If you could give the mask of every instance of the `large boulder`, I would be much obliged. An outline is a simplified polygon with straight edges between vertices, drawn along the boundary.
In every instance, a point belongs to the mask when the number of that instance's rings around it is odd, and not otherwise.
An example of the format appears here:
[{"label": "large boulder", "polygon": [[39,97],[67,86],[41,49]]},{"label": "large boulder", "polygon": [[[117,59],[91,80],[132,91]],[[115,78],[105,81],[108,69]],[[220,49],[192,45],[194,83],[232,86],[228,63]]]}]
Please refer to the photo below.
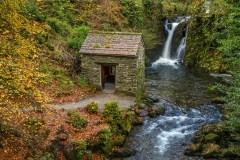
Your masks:
[{"label": "large boulder", "polygon": [[215,143],[220,140],[220,138],[217,134],[211,133],[210,133],[204,136],[204,142],[208,142],[207,143],[211,142],[215,142]]},{"label": "large boulder", "polygon": [[202,153],[203,157],[210,158],[220,157],[221,149],[219,145],[212,143],[207,143],[209,144],[204,144],[202,147]]},{"label": "large boulder", "polygon": [[194,144],[190,145],[185,151],[184,154],[190,156],[197,156],[201,155],[202,147],[202,145],[200,144]]},{"label": "large boulder", "polygon": [[153,105],[155,106],[149,107],[148,112],[149,117],[152,117],[153,118],[159,115],[163,115],[165,112],[165,108],[163,107],[157,106]]}]

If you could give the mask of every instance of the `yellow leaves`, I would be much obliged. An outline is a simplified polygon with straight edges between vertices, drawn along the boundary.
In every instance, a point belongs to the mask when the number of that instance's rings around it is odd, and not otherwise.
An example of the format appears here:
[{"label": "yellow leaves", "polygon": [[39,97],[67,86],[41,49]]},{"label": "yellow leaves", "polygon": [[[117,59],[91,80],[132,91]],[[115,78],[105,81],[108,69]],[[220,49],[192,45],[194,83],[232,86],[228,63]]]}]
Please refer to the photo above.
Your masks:
[{"label": "yellow leaves", "polygon": [[5,35],[11,32],[8,30],[7,30],[3,32],[2,35]]}]

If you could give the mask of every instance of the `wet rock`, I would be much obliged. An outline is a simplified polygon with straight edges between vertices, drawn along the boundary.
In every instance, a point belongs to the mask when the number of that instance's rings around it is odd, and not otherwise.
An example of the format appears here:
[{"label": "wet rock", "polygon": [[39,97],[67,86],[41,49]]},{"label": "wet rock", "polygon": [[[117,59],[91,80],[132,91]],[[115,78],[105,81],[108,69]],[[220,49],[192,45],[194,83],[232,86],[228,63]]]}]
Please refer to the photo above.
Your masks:
[{"label": "wet rock", "polygon": [[159,102],[159,98],[158,98],[155,96],[153,96],[149,97],[151,96],[147,97],[148,100],[153,102],[154,103],[155,103]]},{"label": "wet rock", "polygon": [[217,135],[213,133],[211,133],[207,134],[204,138],[204,141],[207,142],[215,142],[219,141],[220,137]]},{"label": "wet rock", "polygon": [[132,156],[136,154],[136,151],[132,149],[126,148],[118,148],[113,151],[111,156],[114,157],[122,158],[127,157],[128,157]]},{"label": "wet rock", "polygon": [[199,143],[203,141],[203,137],[204,135],[200,132],[199,132],[192,138],[192,142],[197,143]]},{"label": "wet rock", "polygon": [[149,107],[148,113],[149,117],[152,117],[153,118],[159,115],[163,115],[165,112],[165,108],[164,107],[152,106],[154,107]]},{"label": "wet rock", "polygon": [[219,155],[221,151],[221,149],[219,145],[212,143],[207,143],[209,144],[204,144],[203,146],[202,155],[203,157],[210,158],[219,157]]},{"label": "wet rock", "polygon": [[211,133],[218,134],[216,135],[222,136],[226,135],[228,132],[228,130],[225,123],[223,122],[218,122],[220,123],[204,126],[200,131],[200,133],[205,134],[205,135]]},{"label": "wet rock", "polygon": [[137,117],[136,121],[133,122],[133,125],[143,125],[144,123],[144,118],[142,117]]},{"label": "wet rock", "polygon": [[138,116],[143,117],[148,115],[148,111],[144,109],[136,109],[135,112]]},{"label": "wet rock", "polygon": [[200,153],[202,149],[202,148],[201,144],[194,144],[190,145],[185,151],[184,154],[190,156],[195,156],[200,155]]},{"label": "wet rock", "polygon": [[141,109],[146,109],[147,107],[148,106],[144,103],[142,103],[137,107]]}]

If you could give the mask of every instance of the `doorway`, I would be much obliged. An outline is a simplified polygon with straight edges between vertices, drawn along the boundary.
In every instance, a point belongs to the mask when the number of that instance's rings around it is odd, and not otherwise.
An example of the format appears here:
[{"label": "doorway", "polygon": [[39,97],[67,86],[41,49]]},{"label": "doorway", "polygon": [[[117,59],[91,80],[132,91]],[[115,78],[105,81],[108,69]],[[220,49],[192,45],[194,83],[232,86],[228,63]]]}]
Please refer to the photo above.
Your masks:
[{"label": "doorway", "polygon": [[108,92],[114,92],[115,88],[115,84],[116,72],[116,66],[114,65],[102,65],[101,69],[102,71],[101,75],[102,79],[101,79],[103,91]]}]

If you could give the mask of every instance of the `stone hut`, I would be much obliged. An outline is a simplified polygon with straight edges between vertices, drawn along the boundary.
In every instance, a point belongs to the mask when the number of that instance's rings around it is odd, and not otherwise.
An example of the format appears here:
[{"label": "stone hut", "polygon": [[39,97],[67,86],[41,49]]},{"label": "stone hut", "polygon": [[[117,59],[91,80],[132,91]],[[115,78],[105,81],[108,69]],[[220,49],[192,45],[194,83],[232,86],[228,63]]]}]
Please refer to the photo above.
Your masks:
[{"label": "stone hut", "polygon": [[110,32],[90,32],[84,42],[80,50],[81,58],[82,63],[81,64],[82,74],[87,77],[89,81],[97,86],[102,90],[107,90],[111,89],[117,92],[121,92],[134,95],[139,91],[142,91],[144,82],[144,68],[145,70],[144,61],[145,57],[143,40],[142,38],[142,34],[138,33],[132,33]]}]

